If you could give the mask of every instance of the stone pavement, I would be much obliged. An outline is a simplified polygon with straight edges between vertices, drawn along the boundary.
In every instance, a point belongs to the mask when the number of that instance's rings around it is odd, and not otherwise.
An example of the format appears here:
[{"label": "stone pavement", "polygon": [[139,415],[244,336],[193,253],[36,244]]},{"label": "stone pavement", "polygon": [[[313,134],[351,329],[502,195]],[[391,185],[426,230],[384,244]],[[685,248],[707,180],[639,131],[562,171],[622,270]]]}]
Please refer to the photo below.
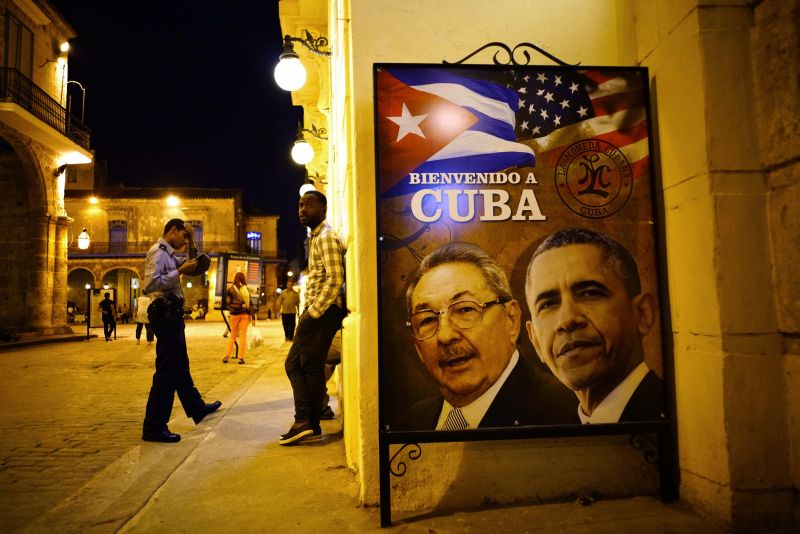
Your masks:
[{"label": "stone pavement", "polygon": [[[141,424],[153,370],[154,345],[136,344],[133,325],[119,324],[116,341],[106,342],[101,338],[88,341],[53,343],[0,352],[3,372],[0,376],[0,434],[0,500],[3,504],[0,516],[0,532],[16,531],[72,494],[105,468],[141,443]],[[271,350],[279,358],[284,353],[282,336],[256,348],[248,356],[246,365],[222,365],[221,360],[227,340],[222,337],[224,323],[189,322],[186,326],[192,372],[197,387],[205,397],[212,391],[222,397],[239,386],[264,363]],[[172,417],[188,421],[177,401]],[[266,331],[280,327],[263,321],[257,328]]]},{"label": "stone pavement", "polygon": [[[0,531],[5,532],[341,532],[380,532],[378,509],[359,507],[354,477],[345,464],[340,417],[323,423],[323,441],[287,447],[277,445],[278,436],[287,429],[293,415],[291,392],[282,367],[286,349],[278,322],[261,321],[257,328],[267,341],[248,356],[246,366],[221,364],[223,323],[190,323],[187,327],[194,380],[207,399],[222,399],[223,409],[195,427],[176,406],[170,427],[184,438],[178,445],[140,442],[141,419],[152,369],[152,347],[136,346],[130,330],[120,327],[120,340],[62,344],[1,354],[7,371],[0,379],[5,410],[0,415],[0,497],[3,501]],[[652,498],[643,497],[618,501],[598,502],[588,508],[572,503],[486,509],[479,511],[396,518],[390,531],[419,533],[492,532],[720,532],[711,524],[677,505],[666,506]]]}]

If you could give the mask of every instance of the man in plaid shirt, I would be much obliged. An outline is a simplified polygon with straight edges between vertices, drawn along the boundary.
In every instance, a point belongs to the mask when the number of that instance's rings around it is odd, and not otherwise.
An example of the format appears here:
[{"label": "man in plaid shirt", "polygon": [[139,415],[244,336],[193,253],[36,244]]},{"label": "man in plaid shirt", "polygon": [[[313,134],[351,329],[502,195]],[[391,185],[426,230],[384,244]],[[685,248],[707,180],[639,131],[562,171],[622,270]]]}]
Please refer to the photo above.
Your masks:
[{"label": "man in plaid shirt", "polygon": [[333,338],[340,327],[345,314],[341,297],[341,291],[344,280],[343,244],[337,233],[326,221],[327,199],[322,193],[313,189],[302,196],[299,203],[299,221],[311,230],[308,246],[308,272],[305,294],[305,309],[300,317],[290,350],[286,358],[285,369],[292,386],[295,408],[295,422],[287,433],[281,436],[278,444],[289,445],[305,440],[318,439],[321,435],[320,418],[325,387],[324,364]]}]

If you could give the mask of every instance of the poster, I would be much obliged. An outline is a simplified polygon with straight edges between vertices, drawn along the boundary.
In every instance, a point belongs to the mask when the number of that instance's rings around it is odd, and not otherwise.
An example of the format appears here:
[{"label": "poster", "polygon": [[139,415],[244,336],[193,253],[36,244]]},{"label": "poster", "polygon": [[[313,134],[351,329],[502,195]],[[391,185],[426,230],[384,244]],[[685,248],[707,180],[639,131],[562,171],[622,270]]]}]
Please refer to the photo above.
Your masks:
[{"label": "poster", "polygon": [[380,406],[382,430],[460,430],[541,425],[608,424],[665,419],[664,360],[661,296],[647,69],[614,67],[496,66],[383,64],[375,66],[376,178],[379,249]]},{"label": "poster", "polygon": [[246,284],[250,294],[251,304],[254,310],[258,309],[260,301],[259,293],[261,282],[261,260],[260,256],[235,253],[221,253],[217,259],[217,266],[214,305],[214,309],[227,309],[224,297],[228,289],[233,283],[235,275],[240,272],[245,275]]}]

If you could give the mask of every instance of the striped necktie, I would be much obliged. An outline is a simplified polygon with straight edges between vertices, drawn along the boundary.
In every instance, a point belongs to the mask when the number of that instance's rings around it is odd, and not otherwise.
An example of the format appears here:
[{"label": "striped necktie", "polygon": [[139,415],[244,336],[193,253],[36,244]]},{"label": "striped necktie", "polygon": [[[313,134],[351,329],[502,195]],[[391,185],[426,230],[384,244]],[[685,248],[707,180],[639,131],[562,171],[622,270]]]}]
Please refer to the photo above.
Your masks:
[{"label": "striped necktie", "polygon": [[443,426],[441,430],[463,430],[468,428],[468,424],[461,411],[459,408],[453,408],[453,410],[449,413]]}]

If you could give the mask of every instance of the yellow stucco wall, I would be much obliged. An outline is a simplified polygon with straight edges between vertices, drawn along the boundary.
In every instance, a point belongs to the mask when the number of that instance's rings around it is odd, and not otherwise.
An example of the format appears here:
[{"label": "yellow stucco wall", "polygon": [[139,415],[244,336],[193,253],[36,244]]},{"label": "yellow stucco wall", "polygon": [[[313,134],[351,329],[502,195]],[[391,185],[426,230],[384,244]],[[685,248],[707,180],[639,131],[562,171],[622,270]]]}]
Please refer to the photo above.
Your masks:
[{"label": "yellow stucco wall", "polygon": [[[358,368],[350,368],[345,379],[348,402],[346,442],[360,479],[364,503],[378,502],[377,425],[377,290],[373,128],[373,104],[372,65],[376,62],[440,63],[443,59],[455,61],[490,41],[500,40],[511,45],[530,41],[535,27],[536,43],[567,61],[595,65],[633,65],[635,58],[631,16],[620,16],[616,1],[522,2],[508,0],[497,2],[460,1],[426,2],[353,1],[336,3],[343,21],[332,41],[341,42],[348,59],[335,64],[333,68],[344,69],[346,81],[334,86],[333,104],[353,113],[353,131],[342,140],[353,163],[345,182],[350,183],[352,240],[358,252],[348,263],[348,284],[355,283],[357,313],[349,319],[358,336],[345,337],[346,354],[358,354]],[[479,505],[487,498],[501,502],[555,499],[601,487],[608,496],[655,491],[655,474],[626,443],[613,439],[436,445],[426,445],[423,456],[402,479],[392,479],[394,510],[444,509]],[[347,90],[347,100],[337,98],[336,89]],[[491,62],[490,55],[472,60],[479,63]],[[553,461],[554,446],[560,457]]]},{"label": "yellow stucco wall", "polygon": [[[800,322],[796,210],[798,138],[797,27],[798,0],[766,0],[754,8],[749,1],[682,0],[458,1],[328,0],[328,31],[334,56],[330,57],[331,144],[328,196],[336,200],[332,216],[348,242],[348,302],[353,313],[347,318],[344,340],[345,441],[349,462],[359,478],[363,503],[378,502],[377,427],[377,289],[372,65],[377,62],[437,63],[459,59],[491,40],[513,45],[532,41],[568,62],[590,65],[646,65],[650,70],[664,202],[682,498],[725,523],[737,525],[788,525],[797,509],[798,468],[800,366],[796,339]],[[428,445],[423,456],[403,479],[392,479],[395,510],[441,509],[478,506],[483,502],[542,501],[597,490],[615,496],[654,491],[655,476],[625,444],[614,438]],[[766,82],[783,72],[783,92]],[[283,1],[280,6],[309,3],[313,0]],[[488,54],[470,62],[490,63]],[[441,465],[452,468],[443,477]],[[775,100],[786,104],[776,111]]]}]

